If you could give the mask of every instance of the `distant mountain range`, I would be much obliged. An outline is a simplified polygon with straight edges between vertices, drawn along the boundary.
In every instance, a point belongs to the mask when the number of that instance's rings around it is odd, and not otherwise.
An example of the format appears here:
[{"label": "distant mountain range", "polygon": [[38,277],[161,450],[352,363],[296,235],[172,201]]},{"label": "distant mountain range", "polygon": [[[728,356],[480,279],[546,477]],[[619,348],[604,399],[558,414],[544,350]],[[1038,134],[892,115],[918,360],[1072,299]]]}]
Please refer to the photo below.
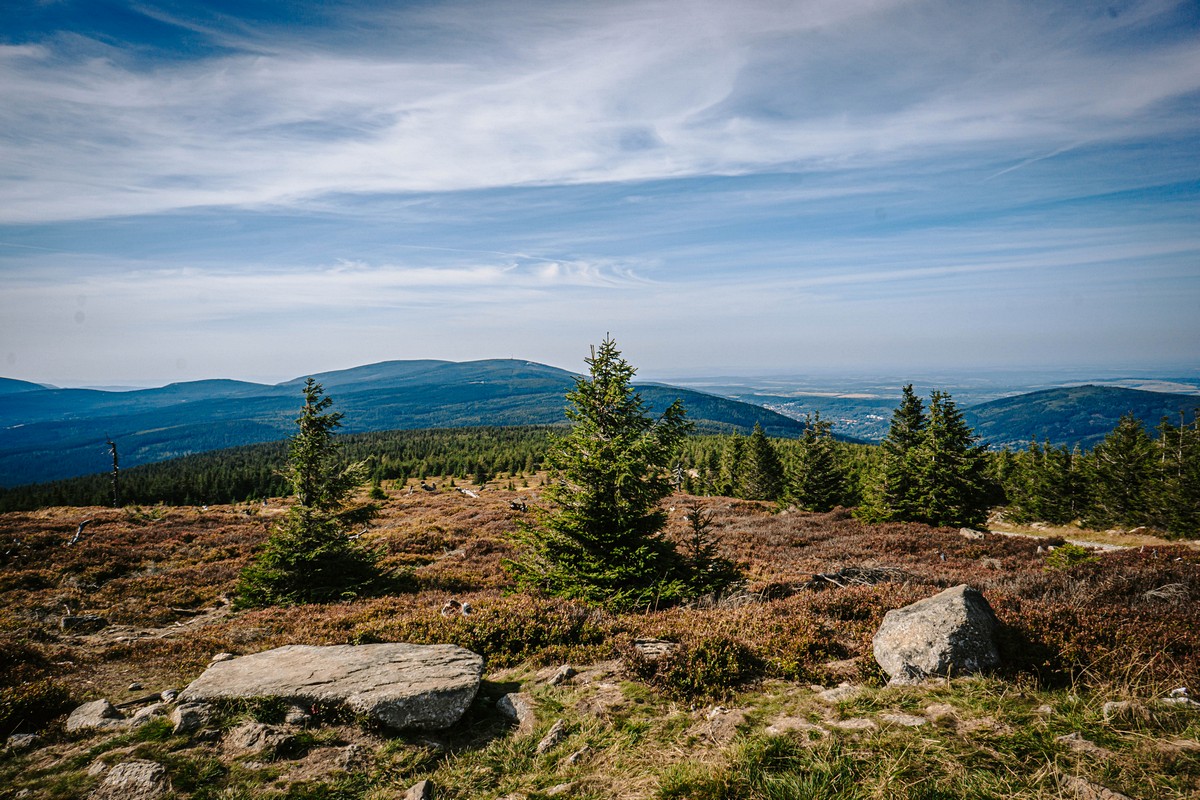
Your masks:
[{"label": "distant mountain range", "polygon": [[[116,442],[122,467],[239,445],[278,440],[293,435],[304,377],[274,385],[228,380],[204,380],[133,391],[49,388],[33,383],[0,378],[0,486],[13,486],[106,471],[111,463],[105,442],[110,437]],[[334,410],[344,413],[343,433],[442,427],[532,425],[564,423],[565,394],[577,378],[571,372],[519,359],[460,362],[424,360],[387,362],[314,375],[334,401]],[[648,383],[637,387],[650,409],[659,412],[679,398],[700,431],[750,431],[757,422],[771,436],[796,437],[803,433],[804,423],[759,406],[683,388]]]},{"label": "distant mountain range", "polygon": [[[110,437],[117,443],[122,467],[241,445],[278,440],[293,435],[304,377],[271,386],[232,380],[204,380],[133,391],[55,388],[0,377],[0,486],[13,486],[106,471],[111,463],[105,441]],[[564,423],[565,394],[577,377],[568,371],[522,360],[446,361],[389,361],[315,375],[344,417],[344,433],[443,427],[537,425]],[[1190,422],[1200,398],[1190,395],[1143,391],[1107,386],[1076,386],[1028,393],[963,408],[968,422],[988,445],[1022,447],[1032,438],[1091,448],[1113,429],[1122,414],[1132,412],[1152,428],[1164,415],[1178,423],[1181,411]],[[637,387],[650,409],[660,411],[679,398],[702,432],[750,431],[757,422],[772,436],[796,437],[804,433],[803,412],[821,411],[848,440],[877,440],[885,434],[896,400],[752,395],[739,400],[668,385],[643,383]]]}]

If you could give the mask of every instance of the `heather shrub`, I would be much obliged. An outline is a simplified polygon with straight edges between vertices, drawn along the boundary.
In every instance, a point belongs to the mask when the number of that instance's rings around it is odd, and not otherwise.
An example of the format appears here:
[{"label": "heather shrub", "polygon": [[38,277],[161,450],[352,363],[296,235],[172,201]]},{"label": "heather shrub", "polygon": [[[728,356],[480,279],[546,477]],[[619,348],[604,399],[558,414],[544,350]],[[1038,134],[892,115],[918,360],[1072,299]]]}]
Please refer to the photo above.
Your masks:
[{"label": "heather shrub", "polygon": [[752,649],[741,642],[725,636],[703,638],[695,644],[685,644],[668,654],[653,660],[647,659],[631,648],[624,659],[627,670],[636,677],[651,684],[670,696],[685,700],[724,700],[763,675],[766,664]]},{"label": "heather shrub", "polygon": [[37,730],[47,722],[70,708],[71,698],[68,690],[48,674],[50,666],[40,651],[30,644],[11,637],[2,637],[0,641],[0,738],[15,732]]}]

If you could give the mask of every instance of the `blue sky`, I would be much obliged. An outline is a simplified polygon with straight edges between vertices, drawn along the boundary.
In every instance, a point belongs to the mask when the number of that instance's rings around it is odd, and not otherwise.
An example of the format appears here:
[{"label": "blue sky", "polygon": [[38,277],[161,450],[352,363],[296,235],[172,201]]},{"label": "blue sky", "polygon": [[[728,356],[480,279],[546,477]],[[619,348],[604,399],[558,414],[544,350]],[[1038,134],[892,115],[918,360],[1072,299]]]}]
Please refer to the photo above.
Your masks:
[{"label": "blue sky", "polygon": [[610,332],[643,376],[1057,367],[1174,369],[1200,366],[1200,9],[1196,2],[986,2],[885,0],[521,2],[118,2],[114,0],[7,0],[0,19],[0,375],[61,384],[156,384],[211,376],[273,381],[386,359],[515,357],[579,369],[588,346]]}]

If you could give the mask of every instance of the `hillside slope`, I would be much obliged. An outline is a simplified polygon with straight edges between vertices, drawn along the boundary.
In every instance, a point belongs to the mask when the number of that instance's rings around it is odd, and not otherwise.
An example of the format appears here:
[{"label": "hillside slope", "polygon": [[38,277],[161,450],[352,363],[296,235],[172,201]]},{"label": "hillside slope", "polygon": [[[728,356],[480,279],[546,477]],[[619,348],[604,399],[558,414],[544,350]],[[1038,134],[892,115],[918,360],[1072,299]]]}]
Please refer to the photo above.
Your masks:
[{"label": "hillside slope", "polygon": [[[110,437],[117,443],[123,468],[193,453],[281,439],[292,435],[304,377],[272,386],[229,380],[198,381],[130,392],[41,388],[0,395],[0,486],[14,486],[106,471],[111,464],[105,441]],[[563,423],[564,395],[576,378],[571,372],[519,359],[454,362],[424,360],[387,362],[316,375],[345,417],[343,429],[346,433],[443,427],[537,425]],[[681,388],[651,385],[639,388],[651,410],[662,410],[677,398],[683,401],[699,430],[748,431],[757,423],[774,436],[799,436],[804,424],[757,406]]]},{"label": "hillside slope", "polygon": [[993,447],[1025,447],[1032,438],[1070,447],[1077,444],[1084,449],[1092,448],[1114,429],[1121,416],[1131,412],[1152,430],[1165,415],[1178,426],[1181,412],[1189,423],[1194,417],[1200,398],[1190,395],[1144,391],[1117,387],[1086,385],[1040,391],[997,400],[964,409],[964,416],[977,435]]}]

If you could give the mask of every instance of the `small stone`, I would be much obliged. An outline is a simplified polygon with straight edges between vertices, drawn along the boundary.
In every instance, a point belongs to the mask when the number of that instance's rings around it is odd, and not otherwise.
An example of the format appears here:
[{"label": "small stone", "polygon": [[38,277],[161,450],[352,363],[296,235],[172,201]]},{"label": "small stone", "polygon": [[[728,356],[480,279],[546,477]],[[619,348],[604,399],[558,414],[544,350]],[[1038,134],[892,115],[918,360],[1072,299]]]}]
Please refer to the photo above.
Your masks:
[{"label": "small stone", "polygon": [[1128,796],[1091,782],[1077,776],[1063,775],[1062,780],[1063,788],[1069,791],[1079,800],[1132,800]]},{"label": "small stone", "polygon": [[209,723],[211,716],[211,708],[208,704],[196,703],[186,703],[176,707],[171,715],[171,720],[174,724],[173,735],[187,735],[200,730]]},{"label": "small stone", "polygon": [[964,527],[960,529],[959,534],[964,538],[971,540],[982,540],[985,536],[984,532],[973,529]]},{"label": "small stone", "polygon": [[290,705],[285,713],[284,721],[286,725],[304,726],[308,725],[312,720],[312,715],[304,707],[297,705]]},{"label": "small stone", "polygon": [[550,685],[555,686],[560,685],[576,675],[577,671],[569,665],[562,665],[549,680]]},{"label": "small stone", "polygon": [[884,721],[896,725],[904,727],[919,727],[927,724],[928,720],[923,717],[919,716],[901,713],[880,713],[879,718]]},{"label": "small stone", "polygon": [[238,754],[273,754],[291,745],[294,740],[294,736],[280,727],[256,722],[246,722],[230,731],[225,738],[225,747]]},{"label": "small stone", "polygon": [[164,690],[160,693],[160,699],[166,703],[174,703],[179,694],[178,690],[172,688]]},{"label": "small stone", "polygon": [[862,717],[843,720],[832,721],[828,723],[831,727],[846,731],[862,731],[873,730],[879,727],[875,721]]},{"label": "small stone", "polygon": [[433,786],[432,782],[428,780],[422,780],[410,787],[403,796],[402,800],[430,800],[434,797]]},{"label": "small stone", "polygon": [[533,699],[526,693],[510,693],[501,696],[495,705],[499,713],[507,719],[517,724],[516,735],[525,736],[532,733],[536,724],[536,717]]},{"label": "small stone", "polygon": [[836,687],[820,691],[817,695],[817,699],[830,704],[835,704],[853,699],[863,692],[863,687],[844,682]]},{"label": "small stone", "polygon": [[591,746],[585,746],[574,752],[564,759],[564,764],[571,766],[577,765],[587,759],[593,752]]},{"label": "small stone", "polygon": [[935,722],[940,722],[957,719],[957,711],[953,706],[946,704],[931,704],[925,708],[925,715],[931,720]]},{"label": "small stone", "polygon": [[214,655],[210,660],[210,664],[214,664],[232,660],[236,657],[233,653],[223,652]]},{"label": "small stone", "polygon": [[66,729],[67,733],[93,729],[120,729],[128,727],[128,722],[112,704],[107,699],[101,699],[81,705],[71,712],[66,723]]},{"label": "small stone", "polygon": [[1049,705],[1044,704],[1034,709],[1034,713],[1040,715],[1044,716],[1048,716],[1053,715],[1054,711],[1053,707]]},{"label": "small stone", "polygon": [[100,760],[96,760],[87,769],[86,774],[90,777],[97,777],[107,772],[109,768],[107,764]]},{"label": "small stone", "polygon": [[134,681],[127,687],[127,691],[133,692],[134,691],[140,691],[145,687],[139,682]]},{"label": "small stone", "polygon": [[10,735],[6,741],[6,748],[10,751],[19,753],[28,751],[34,748],[40,740],[36,734],[28,733]]},{"label": "small stone", "polygon": [[556,785],[544,791],[547,796],[557,796],[571,793],[575,788],[575,782],[569,782]]},{"label": "small stone", "polygon": [[168,708],[166,704],[161,702],[157,702],[138,710],[129,721],[130,727],[138,727],[155,719],[161,717],[165,717],[168,713]]},{"label": "small stone", "polygon": [[789,732],[796,731],[808,734],[816,734],[821,737],[828,735],[828,730],[804,718],[787,716],[776,719],[764,730],[768,735],[778,735]]},{"label": "small stone", "polygon": [[1073,751],[1084,754],[1099,757],[1107,757],[1112,755],[1110,751],[1086,739],[1078,732],[1059,736],[1055,740]]},{"label": "small stone", "polygon": [[341,769],[348,771],[354,771],[366,765],[369,759],[370,751],[365,747],[361,745],[352,743],[341,749],[338,758]]},{"label": "small stone", "polygon": [[1106,721],[1118,723],[1128,723],[1147,719],[1149,715],[1145,707],[1138,703],[1128,700],[1122,701],[1110,701],[1103,704],[1102,709],[1102,716]]},{"label": "small stone", "polygon": [[635,639],[633,643],[633,647],[638,654],[644,659],[648,661],[655,661],[678,650],[680,646],[678,643],[657,639]]},{"label": "small stone", "polygon": [[91,800],[155,800],[171,793],[172,788],[165,769],[162,765],[151,761],[141,760],[132,760],[115,765],[107,774],[102,784],[91,796]]},{"label": "small stone", "polygon": [[543,754],[557,746],[569,736],[564,720],[558,719],[552,726],[536,747],[536,753],[539,755]]}]

